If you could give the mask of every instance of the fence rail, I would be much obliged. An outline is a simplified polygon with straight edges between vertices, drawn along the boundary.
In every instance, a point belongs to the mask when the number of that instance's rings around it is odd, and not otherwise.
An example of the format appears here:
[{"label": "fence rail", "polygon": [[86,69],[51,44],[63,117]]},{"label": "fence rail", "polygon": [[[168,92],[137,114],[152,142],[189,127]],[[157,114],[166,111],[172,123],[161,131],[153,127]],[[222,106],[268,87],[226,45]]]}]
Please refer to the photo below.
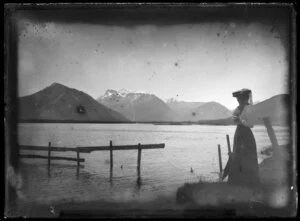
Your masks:
[{"label": "fence rail", "polygon": [[[77,158],[64,157],[54,156],[49,157],[52,159],[50,160],[63,160],[74,161],[85,162],[85,159],[81,158],[77,159]],[[20,157],[23,158],[35,158],[48,159],[48,156],[37,155],[27,154],[20,154]]]},{"label": "fence rail", "polygon": [[[29,150],[44,151],[48,151],[49,149],[49,147],[47,146],[33,146],[23,145],[19,145],[20,150]],[[51,151],[59,151],[61,152],[72,151],[76,152],[77,150],[77,148],[61,147],[51,147]]]},{"label": "fence rail", "polygon": [[93,151],[107,151],[112,149],[113,150],[138,150],[139,148],[142,149],[151,149],[164,148],[165,146],[165,144],[141,144],[140,146],[138,145],[129,145],[105,146],[80,147],[76,147],[77,150],[78,148],[80,152],[85,153],[89,153]]},{"label": "fence rail", "polygon": [[[111,146],[85,146],[87,147],[82,146],[81,147],[77,147],[73,148],[69,147],[51,147],[51,151],[58,151],[63,152],[70,151],[77,152],[79,149],[79,152],[84,153],[89,153],[95,151],[107,151],[111,149]],[[23,145],[19,145],[19,148],[22,150],[29,150],[44,151],[48,151],[49,149],[49,147],[45,146],[35,146]],[[116,146],[112,146],[112,149],[115,150],[139,150],[138,145],[120,145]],[[140,149],[153,149],[164,148],[165,146],[165,144],[141,144],[140,147]]]},{"label": "fence rail", "polygon": [[[20,150],[43,151],[47,151],[49,155],[45,155],[23,154],[18,155],[22,158],[33,158],[48,159],[48,166],[49,168],[52,160],[58,160],[77,161],[77,168],[81,167],[80,166],[80,162],[85,162],[86,159],[80,158],[80,153],[90,153],[94,151],[110,151],[110,167],[111,173],[113,168],[113,150],[138,150],[137,162],[137,166],[138,176],[140,177],[141,154],[143,149],[150,149],[165,148],[165,143],[157,144],[148,144],[126,145],[119,145],[113,146],[112,141],[110,141],[108,146],[89,146],[71,147],[52,147],[50,141],[47,146],[35,146],[23,145],[19,145]],[[58,152],[62,152],[71,151],[76,152],[76,158],[69,157],[51,156],[51,152],[55,151]]]}]

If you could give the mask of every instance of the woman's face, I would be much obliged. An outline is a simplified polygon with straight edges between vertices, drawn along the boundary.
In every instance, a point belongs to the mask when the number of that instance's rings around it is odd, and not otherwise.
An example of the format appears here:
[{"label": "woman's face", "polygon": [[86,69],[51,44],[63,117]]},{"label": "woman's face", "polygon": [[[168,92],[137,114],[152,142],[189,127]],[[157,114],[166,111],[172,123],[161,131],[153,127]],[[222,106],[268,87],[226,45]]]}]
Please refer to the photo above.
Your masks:
[{"label": "woman's face", "polygon": [[239,96],[238,95],[237,100],[240,105],[244,105],[248,103],[248,97],[246,96]]}]

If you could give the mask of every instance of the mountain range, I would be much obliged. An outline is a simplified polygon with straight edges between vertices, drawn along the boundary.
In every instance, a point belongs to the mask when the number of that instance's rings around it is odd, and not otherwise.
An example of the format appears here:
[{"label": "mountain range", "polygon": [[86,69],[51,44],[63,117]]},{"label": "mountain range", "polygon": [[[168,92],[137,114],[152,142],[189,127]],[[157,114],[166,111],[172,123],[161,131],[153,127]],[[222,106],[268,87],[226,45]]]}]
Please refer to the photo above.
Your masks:
[{"label": "mountain range", "polygon": [[133,92],[126,93],[110,89],[105,92],[105,94],[97,99],[98,102],[120,113],[128,119],[132,121],[144,122],[165,121],[175,121],[179,118],[178,114],[173,111],[166,103],[156,96],[152,94],[142,93],[131,93]]},{"label": "mountain range", "polygon": [[108,89],[105,94],[97,99],[97,101],[110,108],[122,114],[130,120],[135,121],[144,122],[163,121],[167,122],[186,121],[190,121],[194,122],[200,120],[206,120],[223,119],[232,115],[231,111],[224,106],[216,102],[192,102],[178,101],[174,99],[170,99],[165,102],[153,94],[141,93],[131,93],[133,92],[124,93],[124,89],[119,91]]},{"label": "mountain range", "polygon": [[[31,95],[19,97],[19,114],[20,120],[31,121],[64,121],[87,122],[185,122],[189,122],[209,124],[234,124],[231,118],[232,112],[224,106],[216,102],[189,102],[170,99],[165,102],[154,94],[143,93],[139,92],[130,92],[125,89],[118,91],[110,89],[106,91],[104,95],[100,97],[96,100],[84,92],[68,87],[58,83],[55,83]],[[273,124],[286,124],[289,113],[289,95],[285,94],[280,94],[254,105],[255,109],[255,116],[261,119],[263,117],[270,117]],[[256,123],[262,123],[261,121]]]}]

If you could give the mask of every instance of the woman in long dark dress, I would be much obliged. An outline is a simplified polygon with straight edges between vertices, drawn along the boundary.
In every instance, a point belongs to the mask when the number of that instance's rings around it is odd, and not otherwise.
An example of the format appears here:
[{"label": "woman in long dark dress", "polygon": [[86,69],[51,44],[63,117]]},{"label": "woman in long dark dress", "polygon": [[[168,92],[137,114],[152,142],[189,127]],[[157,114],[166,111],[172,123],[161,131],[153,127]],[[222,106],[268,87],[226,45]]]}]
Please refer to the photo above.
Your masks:
[{"label": "woman in long dark dress", "polygon": [[250,117],[252,105],[248,103],[252,96],[251,94],[251,90],[247,89],[243,89],[233,93],[233,97],[236,97],[239,103],[239,105],[234,112],[233,118],[237,126],[234,137],[233,150],[232,154],[230,157],[228,172],[228,183],[238,185],[253,187],[257,186],[260,182],[258,165],[256,144],[254,136],[250,128],[254,127],[251,121],[250,122]]}]

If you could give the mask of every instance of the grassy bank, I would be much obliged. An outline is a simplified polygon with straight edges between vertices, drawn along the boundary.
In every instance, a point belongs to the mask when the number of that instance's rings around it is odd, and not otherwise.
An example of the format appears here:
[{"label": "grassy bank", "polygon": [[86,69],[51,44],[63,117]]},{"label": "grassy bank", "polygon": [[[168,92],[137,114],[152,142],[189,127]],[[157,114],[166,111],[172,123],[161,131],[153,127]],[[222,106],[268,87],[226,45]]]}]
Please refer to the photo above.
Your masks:
[{"label": "grassy bank", "polygon": [[286,217],[296,213],[295,202],[295,196],[296,186],[292,187],[292,178],[294,174],[292,168],[292,155],[291,148],[288,144],[275,149],[270,147],[262,152],[269,156],[260,163],[259,168],[261,184],[255,187],[250,188],[231,185],[225,182],[218,182],[212,183],[202,182],[187,184],[178,189],[177,196],[177,202],[183,204],[189,204],[195,207],[201,208],[208,206],[215,208],[224,208],[235,211],[238,214],[242,216],[257,216],[262,217],[279,216]]}]

